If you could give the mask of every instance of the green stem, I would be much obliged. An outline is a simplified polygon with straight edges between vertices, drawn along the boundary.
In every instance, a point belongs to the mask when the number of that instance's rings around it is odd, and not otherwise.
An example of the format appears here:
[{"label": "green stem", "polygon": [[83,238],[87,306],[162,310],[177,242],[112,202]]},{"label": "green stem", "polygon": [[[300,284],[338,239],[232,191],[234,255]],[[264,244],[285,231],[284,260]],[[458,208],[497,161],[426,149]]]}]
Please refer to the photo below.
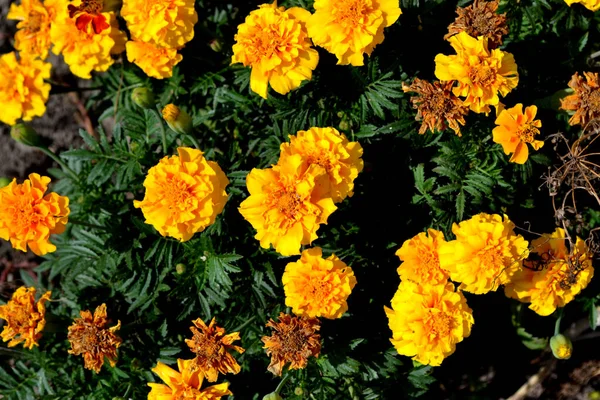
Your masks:
[{"label": "green stem", "polygon": [[167,145],[166,130],[162,121],[162,116],[158,110],[159,109],[152,109],[155,114],[158,118],[160,126],[161,132],[163,150],[163,154],[167,155]]},{"label": "green stem", "polygon": [[287,382],[291,376],[291,374],[289,371],[287,374],[281,381],[275,390],[275,393],[279,394],[283,387]]},{"label": "green stem", "polygon": [[563,308],[559,308],[558,311],[558,316],[555,324],[554,335],[556,335],[560,334],[560,325],[563,315]]},{"label": "green stem", "polygon": [[44,146],[37,146],[38,150],[39,149],[45,154],[51,158],[58,164],[59,164],[63,171],[64,172],[75,181],[78,181],[79,179],[77,175],[72,169],[67,166],[65,162],[60,159],[57,155],[48,148]]},{"label": "green stem", "polygon": [[194,138],[192,134],[188,134],[190,135],[186,135],[186,136],[192,143],[196,149],[201,150],[199,142]]},{"label": "green stem", "polygon": [[256,316],[254,316],[250,318],[241,325],[232,330],[234,332],[238,332],[240,331],[251,323],[256,319]]}]

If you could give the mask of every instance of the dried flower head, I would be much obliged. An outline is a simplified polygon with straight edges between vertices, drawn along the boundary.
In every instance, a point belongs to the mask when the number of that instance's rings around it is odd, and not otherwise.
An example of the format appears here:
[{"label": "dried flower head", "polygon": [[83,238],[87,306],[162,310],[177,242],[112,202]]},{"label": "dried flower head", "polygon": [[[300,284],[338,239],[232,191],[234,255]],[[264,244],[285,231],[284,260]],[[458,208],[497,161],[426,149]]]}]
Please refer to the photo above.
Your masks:
[{"label": "dried flower head", "polygon": [[457,135],[461,136],[460,129],[460,125],[465,125],[465,117],[469,110],[463,103],[451,90],[455,82],[451,81],[443,83],[437,81],[432,83],[416,78],[410,86],[403,84],[403,91],[418,93],[410,99],[414,108],[418,110],[416,121],[423,121],[418,134],[424,134],[428,129],[432,132],[446,130],[448,127],[454,130]]},{"label": "dried flower head", "polygon": [[74,322],[68,329],[68,339],[71,345],[71,349],[67,352],[74,355],[83,355],[85,368],[90,369],[98,373],[103,365],[105,356],[107,358],[111,366],[115,366],[117,359],[117,348],[121,345],[122,339],[113,333],[121,327],[120,321],[114,326],[110,328],[105,327],[108,323],[107,319],[106,304],[102,304],[96,308],[93,317],[90,310],[80,311],[81,318],[75,318]]},{"label": "dried flower head", "polygon": [[35,298],[36,289],[32,287],[28,288],[24,287],[19,287],[13,294],[12,298],[4,305],[0,305],[0,318],[7,321],[0,336],[4,342],[9,341],[8,346],[13,347],[22,342],[24,347],[30,349],[34,346],[37,346],[43,329],[45,325],[45,302],[50,299],[51,292],[49,291],[42,295],[36,303]]},{"label": "dried flower head", "polygon": [[561,99],[561,106],[562,110],[575,111],[575,113],[569,120],[569,125],[580,125],[584,127],[591,121],[600,117],[600,85],[598,73],[584,72],[584,78],[576,72],[572,77],[568,85],[574,90],[573,94]]},{"label": "dried flower head", "polygon": [[449,33],[444,36],[445,40],[461,32],[465,32],[472,37],[476,38],[480,36],[488,38],[488,44],[490,49],[496,48],[502,44],[503,40],[503,36],[508,34],[508,29],[506,21],[506,14],[497,14],[499,0],[490,1],[482,0],[475,0],[472,5],[464,8],[458,7],[456,10],[458,16],[452,24],[448,28]]},{"label": "dried flower head", "polygon": [[210,382],[216,382],[219,373],[223,374],[230,373],[236,374],[240,372],[240,367],[229,351],[234,350],[240,353],[246,351],[242,348],[232,344],[235,340],[240,340],[239,332],[230,333],[226,335],[223,328],[216,326],[216,321],[213,317],[208,327],[202,319],[198,318],[193,322],[195,326],[189,327],[193,334],[192,338],[185,340],[191,351],[197,355],[192,361],[191,368],[195,371],[197,368],[203,376]]},{"label": "dried flower head", "polygon": [[301,369],[305,368],[308,362],[308,358],[312,356],[318,357],[321,349],[320,335],[316,333],[320,328],[320,323],[318,319],[314,318],[307,318],[295,317],[280,312],[278,324],[271,319],[266,326],[273,329],[273,334],[270,336],[265,336],[260,339],[264,342],[267,355],[271,355],[271,361],[268,367],[269,371],[276,375],[281,376],[284,365],[289,362],[290,364],[289,369]]}]

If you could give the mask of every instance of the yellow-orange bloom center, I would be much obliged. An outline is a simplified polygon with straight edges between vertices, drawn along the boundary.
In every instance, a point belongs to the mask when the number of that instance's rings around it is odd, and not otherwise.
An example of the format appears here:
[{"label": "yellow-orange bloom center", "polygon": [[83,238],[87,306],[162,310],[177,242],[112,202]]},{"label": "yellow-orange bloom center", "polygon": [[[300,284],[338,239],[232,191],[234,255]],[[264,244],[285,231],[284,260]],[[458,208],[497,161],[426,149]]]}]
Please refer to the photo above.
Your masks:
[{"label": "yellow-orange bloom center", "polygon": [[27,24],[26,29],[31,33],[36,33],[40,31],[41,30],[41,26],[45,19],[45,15],[37,11],[33,10],[31,10],[28,15]]},{"label": "yellow-orange bloom center", "polygon": [[429,315],[425,317],[424,321],[424,325],[429,328],[430,334],[437,338],[444,338],[450,335],[454,326],[454,318],[450,315],[444,312],[434,312],[431,310],[429,310]]},{"label": "yellow-orange bloom center", "polygon": [[364,0],[341,0],[336,2],[333,10],[333,14],[336,21],[346,27],[354,27],[364,18],[368,15],[371,11]]},{"label": "yellow-orange bloom center", "polygon": [[539,134],[540,132],[538,128],[529,123],[519,128],[517,132],[517,135],[521,141],[528,143],[533,143],[534,141],[535,136]]},{"label": "yellow-orange bloom center", "polygon": [[301,203],[301,196],[295,191],[294,187],[290,186],[291,187],[283,187],[278,191],[272,193],[271,198],[271,204],[287,217],[294,220]]}]

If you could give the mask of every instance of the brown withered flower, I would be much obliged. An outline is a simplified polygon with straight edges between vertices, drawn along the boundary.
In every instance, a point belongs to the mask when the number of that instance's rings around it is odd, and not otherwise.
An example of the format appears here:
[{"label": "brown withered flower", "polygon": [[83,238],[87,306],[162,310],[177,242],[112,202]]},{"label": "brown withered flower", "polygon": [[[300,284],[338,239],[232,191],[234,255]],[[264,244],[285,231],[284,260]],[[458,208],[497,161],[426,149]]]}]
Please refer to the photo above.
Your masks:
[{"label": "brown withered flower", "polygon": [[110,328],[106,328],[107,322],[106,304],[102,304],[96,308],[93,316],[89,310],[80,311],[81,318],[75,318],[74,322],[68,329],[68,339],[71,345],[71,349],[67,352],[74,355],[83,355],[85,368],[99,373],[104,363],[104,357],[107,358],[111,366],[115,366],[117,359],[117,348],[121,345],[122,339],[113,333],[121,327],[120,321],[114,326]]},{"label": "brown withered flower", "polygon": [[598,73],[584,72],[584,78],[576,72],[572,77],[568,85],[574,90],[573,94],[561,99],[561,109],[566,110],[575,111],[575,114],[569,119],[569,124],[573,126],[578,124],[584,127],[592,120],[600,117],[600,87]]},{"label": "brown withered flower", "polygon": [[506,14],[497,14],[499,1],[475,0],[472,5],[464,8],[458,7],[456,11],[458,16],[453,23],[449,25],[448,29],[449,33],[444,36],[445,40],[463,31],[475,38],[482,36],[488,38],[488,49],[496,48],[502,44],[504,35],[508,34],[508,30],[506,22]]},{"label": "brown withered flower", "polygon": [[195,326],[189,327],[193,334],[192,338],[185,340],[190,349],[197,356],[192,360],[191,367],[194,372],[199,369],[209,382],[216,382],[219,373],[223,374],[230,373],[236,374],[240,372],[240,367],[229,351],[234,350],[242,354],[246,349],[231,344],[236,340],[240,340],[240,335],[238,331],[230,334],[226,334],[223,328],[216,326],[216,321],[214,317],[208,326],[204,322],[202,319],[198,318],[193,322]]},{"label": "brown withered flower", "polygon": [[301,369],[306,367],[308,360],[310,356],[318,357],[321,349],[320,335],[315,333],[320,329],[320,323],[318,319],[314,318],[308,318],[294,317],[288,314],[280,313],[279,318],[279,323],[275,323],[272,319],[265,325],[273,329],[273,334],[270,336],[265,336],[260,339],[264,342],[267,355],[271,355],[271,361],[268,367],[269,371],[276,375],[281,376],[284,365],[289,362],[290,364],[289,369]]},{"label": "brown withered flower", "polygon": [[410,86],[403,84],[403,92],[414,92],[419,95],[410,98],[414,108],[418,110],[416,121],[423,121],[418,134],[424,134],[428,128],[431,132],[444,130],[449,127],[454,130],[456,134],[460,136],[460,125],[464,126],[465,122],[464,116],[468,113],[468,107],[464,106],[462,101],[452,93],[453,82],[451,81],[442,83],[437,81],[430,83],[427,81],[416,78]]}]

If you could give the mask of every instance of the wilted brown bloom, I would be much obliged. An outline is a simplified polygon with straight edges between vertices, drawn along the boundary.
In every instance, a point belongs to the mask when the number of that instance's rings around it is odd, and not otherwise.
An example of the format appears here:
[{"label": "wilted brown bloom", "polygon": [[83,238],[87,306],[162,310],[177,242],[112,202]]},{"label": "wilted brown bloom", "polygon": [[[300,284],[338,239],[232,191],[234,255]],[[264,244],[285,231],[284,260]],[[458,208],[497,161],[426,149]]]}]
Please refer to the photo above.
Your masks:
[{"label": "wilted brown bloom", "polygon": [[240,372],[240,367],[229,351],[234,350],[240,353],[246,351],[242,348],[231,343],[240,339],[239,331],[226,335],[223,328],[216,326],[216,321],[214,317],[208,326],[199,318],[192,322],[195,326],[190,327],[194,337],[185,340],[191,351],[195,353],[196,357],[192,360],[191,367],[195,372],[198,368],[210,383],[216,381],[219,373],[223,374],[230,373],[236,374]]},{"label": "wilted brown bloom", "polygon": [[76,318],[74,322],[68,329],[68,339],[71,344],[71,348],[68,352],[74,355],[79,355],[83,354],[85,368],[93,370],[98,374],[104,362],[104,357],[108,358],[110,365],[115,366],[117,359],[116,349],[120,346],[122,339],[113,333],[122,326],[119,320],[116,326],[106,329],[107,321],[106,304],[102,304],[96,308],[93,317],[89,310],[80,311],[81,318]]},{"label": "wilted brown bloom", "polygon": [[284,365],[289,362],[290,364],[289,369],[301,369],[306,367],[308,360],[310,356],[318,357],[321,349],[320,335],[316,334],[320,327],[320,323],[318,319],[314,318],[308,318],[294,317],[288,314],[280,313],[279,318],[280,323],[276,323],[271,319],[266,326],[272,328],[273,332],[272,336],[265,336],[261,339],[265,344],[266,353],[271,356],[271,362],[268,367],[269,371],[276,375],[281,376]]},{"label": "wilted brown bloom", "polygon": [[576,72],[572,77],[568,85],[574,90],[573,94],[561,99],[561,109],[575,111],[575,114],[569,119],[569,124],[573,126],[579,124],[585,127],[590,121],[600,117],[600,87],[598,73],[584,72],[585,79]]},{"label": "wilted brown bloom", "polygon": [[36,289],[31,287],[21,287],[16,290],[7,304],[0,306],[0,319],[6,320],[3,330],[0,336],[4,342],[9,341],[8,347],[12,347],[17,345],[22,342],[24,347],[30,349],[34,346],[38,346],[38,341],[42,335],[41,333],[45,325],[45,302],[50,299],[51,292],[49,291],[42,295],[36,303],[35,298]]},{"label": "wilted brown bloom", "polygon": [[472,37],[476,38],[480,36],[488,37],[488,45],[489,49],[496,48],[502,44],[504,35],[508,34],[508,30],[506,22],[506,14],[497,14],[498,4],[498,0],[494,1],[476,0],[472,5],[464,8],[458,7],[456,11],[458,16],[452,24],[448,26],[449,33],[444,36],[445,40],[463,31]]},{"label": "wilted brown bloom", "polygon": [[419,110],[415,120],[423,122],[419,130],[419,134],[424,134],[428,128],[431,132],[444,130],[449,127],[454,130],[456,134],[460,136],[460,125],[464,126],[465,122],[464,116],[468,113],[468,107],[464,106],[462,101],[452,93],[452,87],[455,82],[451,81],[442,83],[437,81],[432,84],[425,80],[416,78],[410,86],[403,84],[403,92],[414,92],[419,95],[410,98],[414,108]]}]

